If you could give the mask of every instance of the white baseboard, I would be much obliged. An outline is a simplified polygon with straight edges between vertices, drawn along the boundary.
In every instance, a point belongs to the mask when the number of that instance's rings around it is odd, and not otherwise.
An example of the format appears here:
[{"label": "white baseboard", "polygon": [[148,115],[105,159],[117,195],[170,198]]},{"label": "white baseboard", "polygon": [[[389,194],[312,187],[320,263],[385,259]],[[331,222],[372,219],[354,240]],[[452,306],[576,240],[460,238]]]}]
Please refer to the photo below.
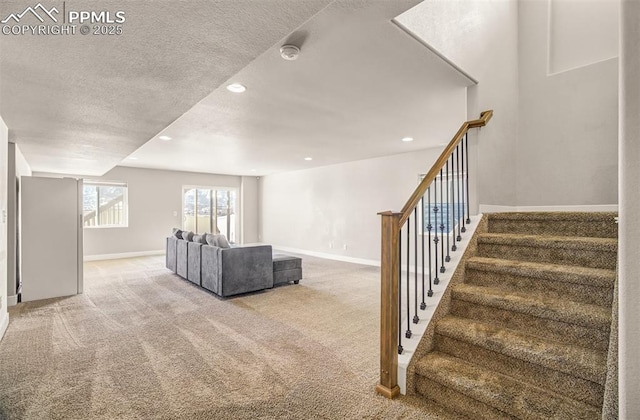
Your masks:
[{"label": "white baseboard", "polygon": [[494,205],[480,204],[479,209],[480,213],[507,212],[586,212],[618,212],[618,204],[604,205],[570,205],[548,206],[508,206]]},{"label": "white baseboard", "polygon": [[272,248],[277,251],[289,252],[299,254],[312,256],[320,258],[365,265],[375,266],[380,267],[380,260],[375,260],[365,259],[345,256],[327,253],[312,251],[300,249],[295,248],[272,245]]},{"label": "white baseboard", "polygon": [[90,261],[96,261],[107,260],[120,259],[140,257],[147,256],[164,255],[166,250],[155,250],[153,251],[144,251],[136,252],[120,253],[108,254],[88,255],[83,257],[83,261],[87,262]]},{"label": "white baseboard", "polygon": [[3,312],[0,316],[1,317],[0,322],[0,341],[1,341],[8,327],[9,323],[9,315],[7,312]]},{"label": "white baseboard", "polygon": [[17,305],[18,301],[18,296],[16,295],[10,295],[12,296],[7,296],[7,306],[9,307]]},{"label": "white baseboard", "polygon": [[479,213],[482,214],[488,213],[505,212],[516,212],[518,211],[518,207],[512,206],[492,205],[484,204],[480,204],[479,207]]}]

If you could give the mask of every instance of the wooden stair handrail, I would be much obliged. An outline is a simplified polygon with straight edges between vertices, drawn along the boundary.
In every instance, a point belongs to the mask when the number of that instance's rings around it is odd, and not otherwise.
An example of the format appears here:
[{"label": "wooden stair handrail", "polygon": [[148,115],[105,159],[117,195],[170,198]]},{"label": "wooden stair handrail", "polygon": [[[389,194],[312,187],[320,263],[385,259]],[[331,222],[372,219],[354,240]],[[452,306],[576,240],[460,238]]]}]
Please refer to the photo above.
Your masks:
[{"label": "wooden stair handrail", "polygon": [[398,249],[400,230],[425,194],[428,188],[435,179],[469,129],[482,127],[486,125],[493,115],[493,110],[481,112],[481,118],[464,122],[456,134],[444,150],[406,203],[401,212],[396,213],[389,211],[378,213],[381,217],[381,305],[380,328],[380,380],[376,387],[376,392],[388,398],[395,398],[400,392],[397,378],[399,342],[398,338],[399,328],[398,324],[399,316],[398,311],[400,254]]},{"label": "wooden stair handrail", "polygon": [[492,117],[494,110],[488,110],[481,113],[480,119],[470,120],[463,123],[458,131],[441,154],[434,164],[413,193],[400,212],[401,214],[399,225],[402,226],[409,218],[413,210],[418,204],[420,200],[425,194],[428,188],[431,184],[456,148],[458,144],[470,128],[477,128],[485,126]]}]

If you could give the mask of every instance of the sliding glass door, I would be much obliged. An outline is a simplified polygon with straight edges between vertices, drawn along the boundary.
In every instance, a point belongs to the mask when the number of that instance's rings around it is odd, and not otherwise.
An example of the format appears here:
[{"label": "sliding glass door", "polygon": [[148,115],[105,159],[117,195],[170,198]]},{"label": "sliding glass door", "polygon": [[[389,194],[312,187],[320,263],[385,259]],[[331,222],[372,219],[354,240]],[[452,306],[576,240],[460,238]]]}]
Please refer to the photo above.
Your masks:
[{"label": "sliding glass door", "polygon": [[224,189],[201,187],[183,187],[183,230],[188,230],[198,234],[209,233],[217,233],[225,235],[230,242],[236,242],[236,224],[237,220],[236,197],[236,189]]}]

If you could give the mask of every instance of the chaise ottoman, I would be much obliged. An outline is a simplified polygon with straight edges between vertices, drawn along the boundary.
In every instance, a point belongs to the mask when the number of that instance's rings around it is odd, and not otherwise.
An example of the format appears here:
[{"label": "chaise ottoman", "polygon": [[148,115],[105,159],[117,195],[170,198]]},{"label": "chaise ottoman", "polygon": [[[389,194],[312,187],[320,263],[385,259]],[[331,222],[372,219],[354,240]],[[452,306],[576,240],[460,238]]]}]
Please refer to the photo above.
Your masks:
[{"label": "chaise ottoman", "polygon": [[273,254],[273,281],[274,285],[292,282],[297,285],[302,277],[302,258],[280,254]]}]

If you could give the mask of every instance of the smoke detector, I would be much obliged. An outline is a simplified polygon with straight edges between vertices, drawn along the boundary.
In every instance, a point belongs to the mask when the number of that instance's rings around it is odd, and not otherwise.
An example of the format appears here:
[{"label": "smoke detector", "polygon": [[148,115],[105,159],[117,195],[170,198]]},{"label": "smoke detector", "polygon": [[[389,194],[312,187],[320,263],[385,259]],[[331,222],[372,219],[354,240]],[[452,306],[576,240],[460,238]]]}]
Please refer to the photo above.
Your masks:
[{"label": "smoke detector", "polygon": [[289,61],[295,60],[297,59],[301,49],[294,45],[286,44],[288,45],[283,45],[280,49],[280,53],[282,58]]}]

